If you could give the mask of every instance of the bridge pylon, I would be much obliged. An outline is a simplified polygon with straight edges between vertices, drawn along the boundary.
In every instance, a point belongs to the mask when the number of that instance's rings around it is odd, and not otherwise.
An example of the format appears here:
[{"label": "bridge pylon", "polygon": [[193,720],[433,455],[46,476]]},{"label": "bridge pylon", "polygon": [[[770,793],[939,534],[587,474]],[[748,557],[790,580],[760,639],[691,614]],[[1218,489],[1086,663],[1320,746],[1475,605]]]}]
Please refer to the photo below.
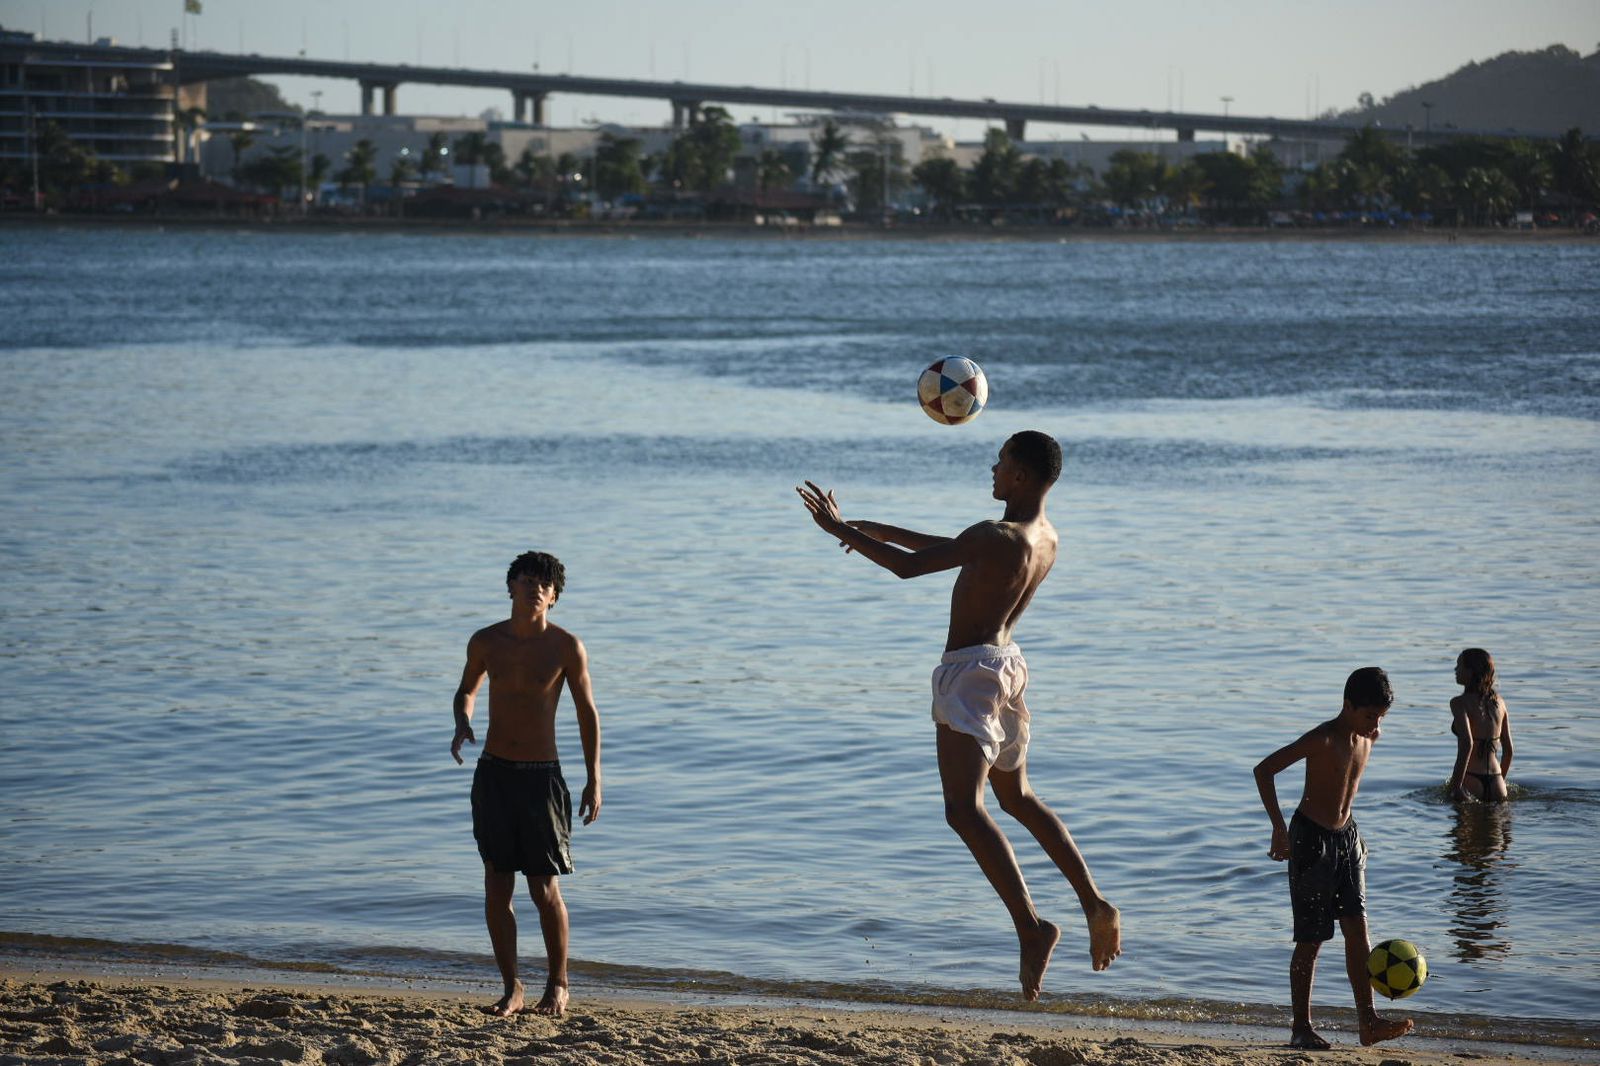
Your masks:
[{"label": "bridge pylon", "polygon": [[698,116],[703,105],[703,101],[693,101],[673,99],[672,104],[672,127],[676,130],[682,130],[692,124]]}]

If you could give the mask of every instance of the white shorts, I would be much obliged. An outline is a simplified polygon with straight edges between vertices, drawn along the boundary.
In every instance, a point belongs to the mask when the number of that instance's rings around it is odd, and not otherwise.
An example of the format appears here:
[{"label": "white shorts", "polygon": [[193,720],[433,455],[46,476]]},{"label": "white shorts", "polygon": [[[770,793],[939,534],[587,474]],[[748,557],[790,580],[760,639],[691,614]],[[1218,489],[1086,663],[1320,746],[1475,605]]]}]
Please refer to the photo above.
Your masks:
[{"label": "white shorts", "polygon": [[1020,649],[1016,644],[971,646],[945,653],[932,675],[932,720],[978,740],[986,759],[995,769],[1014,771],[1022,764],[1030,740],[1029,713],[1023,698],[1029,674]]}]

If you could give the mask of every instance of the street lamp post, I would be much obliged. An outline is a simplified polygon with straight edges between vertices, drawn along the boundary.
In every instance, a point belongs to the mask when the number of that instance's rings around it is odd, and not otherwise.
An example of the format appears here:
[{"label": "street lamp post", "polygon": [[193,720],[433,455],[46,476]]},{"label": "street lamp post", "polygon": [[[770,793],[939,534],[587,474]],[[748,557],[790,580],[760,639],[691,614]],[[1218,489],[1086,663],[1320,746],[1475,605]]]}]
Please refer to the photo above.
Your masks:
[{"label": "street lamp post", "polygon": [[1224,106],[1224,118],[1228,118],[1231,102],[1235,99],[1230,95],[1224,95],[1220,97],[1220,99]]},{"label": "street lamp post", "polygon": [[1429,143],[1431,132],[1431,111],[1434,106],[1432,102],[1422,100],[1421,105],[1425,113],[1425,130],[1424,143],[1425,145]]},{"label": "street lamp post", "polygon": [[885,228],[889,227],[891,221],[889,201],[889,139],[880,133],[881,200],[880,211],[881,224]]}]

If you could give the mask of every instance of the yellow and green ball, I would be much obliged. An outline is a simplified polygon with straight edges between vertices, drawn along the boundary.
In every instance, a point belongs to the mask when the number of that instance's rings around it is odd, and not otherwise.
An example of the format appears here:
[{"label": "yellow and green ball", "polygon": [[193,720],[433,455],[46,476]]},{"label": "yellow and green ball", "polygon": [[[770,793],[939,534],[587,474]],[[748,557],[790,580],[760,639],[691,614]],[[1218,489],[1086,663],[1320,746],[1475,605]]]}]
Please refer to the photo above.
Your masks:
[{"label": "yellow and green ball", "polygon": [[1426,980],[1428,972],[1426,960],[1415,944],[1403,939],[1389,939],[1374,945],[1368,959],[1368,972],[1373,989],[1391,999],[1406,998],[1415,993]]}]

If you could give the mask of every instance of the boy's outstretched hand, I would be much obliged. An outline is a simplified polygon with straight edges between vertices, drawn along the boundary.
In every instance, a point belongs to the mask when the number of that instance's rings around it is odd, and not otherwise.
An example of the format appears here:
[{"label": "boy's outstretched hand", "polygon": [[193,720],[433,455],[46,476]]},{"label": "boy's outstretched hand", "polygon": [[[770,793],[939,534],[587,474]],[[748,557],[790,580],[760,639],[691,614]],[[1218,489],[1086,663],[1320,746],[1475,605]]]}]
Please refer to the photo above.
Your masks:
[{"label": "boy's outstretched hand", "polygon": [[825,531],[836,535],[839,529],[844,523],[836,500],[831,490],[825,491],[808,479],[801,488],[797,485],[796,490],[802,499],[816,524]]}]

